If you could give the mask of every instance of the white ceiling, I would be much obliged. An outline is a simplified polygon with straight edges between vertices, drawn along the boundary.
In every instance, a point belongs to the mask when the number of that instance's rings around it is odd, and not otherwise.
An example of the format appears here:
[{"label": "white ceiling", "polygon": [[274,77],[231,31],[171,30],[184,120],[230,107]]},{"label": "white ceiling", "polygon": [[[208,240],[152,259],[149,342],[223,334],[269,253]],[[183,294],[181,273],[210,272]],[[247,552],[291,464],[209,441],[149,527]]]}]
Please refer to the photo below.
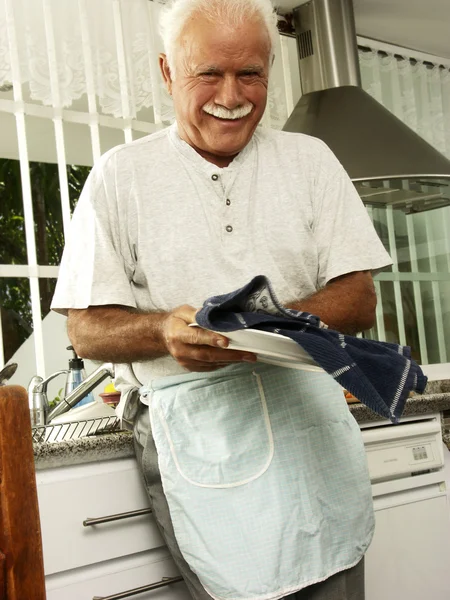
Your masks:
[{"label": "white ceiling", "polygon": [[[450,0],[353,0],[357,34],[442,57],[450,58]],[[279,0],[275,2],[280,8],[280,12],[292,10],[295,6],[305,3],[306,0]]]}]

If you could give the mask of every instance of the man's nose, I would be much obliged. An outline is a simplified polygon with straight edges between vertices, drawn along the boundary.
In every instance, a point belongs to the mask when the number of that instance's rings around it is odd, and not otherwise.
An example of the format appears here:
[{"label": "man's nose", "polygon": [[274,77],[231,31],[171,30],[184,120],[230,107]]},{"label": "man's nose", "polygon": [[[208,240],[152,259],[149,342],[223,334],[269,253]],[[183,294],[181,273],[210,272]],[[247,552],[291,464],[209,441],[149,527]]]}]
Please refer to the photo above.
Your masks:
[{"label": "man's nose", "polygon": [[216,92],[215,99],[215,103],[231,110],[239,106],[244,102],[244,98],[239,80],[235,77],[231,75],[225,75],[221,80]]}]

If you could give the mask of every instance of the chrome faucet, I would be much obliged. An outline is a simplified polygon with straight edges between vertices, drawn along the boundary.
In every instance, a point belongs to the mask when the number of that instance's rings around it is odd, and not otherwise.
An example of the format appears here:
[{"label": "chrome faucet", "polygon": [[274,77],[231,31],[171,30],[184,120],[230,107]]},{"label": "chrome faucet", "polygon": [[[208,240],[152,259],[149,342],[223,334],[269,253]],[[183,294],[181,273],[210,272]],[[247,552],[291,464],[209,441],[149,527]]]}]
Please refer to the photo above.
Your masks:
[{"label": "chrome faucet", "polygon": [[52,374],[44,380],[41,376],[35,376],[32,378],[28,387],[28,395],[31,423],[32,427],[47,425],[47,418],[49,409],[49,405],[47,395],[47,386],[50,381],[61,374],[68,374],[69,370],[62,370]]},{"label": "chrome faucet", "polygon": [[82,381],[78,387],[71,392],[57,404],[47,416],[47,422],[49,422],[56,417],[68,411],[75,406],[78,402],[98,385],[102,381],[108,377],[115,378],[114,365],[111,363],[104,363]]}]

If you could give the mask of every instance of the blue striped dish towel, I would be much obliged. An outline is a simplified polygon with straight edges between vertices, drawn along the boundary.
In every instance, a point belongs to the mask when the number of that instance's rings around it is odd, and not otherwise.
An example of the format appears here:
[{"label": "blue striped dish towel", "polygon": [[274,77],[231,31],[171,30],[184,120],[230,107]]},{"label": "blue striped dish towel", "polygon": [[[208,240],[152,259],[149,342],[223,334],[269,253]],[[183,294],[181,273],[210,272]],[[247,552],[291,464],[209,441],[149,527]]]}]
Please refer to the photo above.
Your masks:
[{"label": "blue striped dish towel", "polygon": [[344,388],[354,395],[361,402],[380,415],[396,423],[400,418],[410,391],[423,392],[428,381],[421,369],[411,357],[410,347],[354,337],[326,328],[316,315],[284,308],[278,301],[269,280],[263,275],[255,276],[246,286],[230,293],[208,298],[196,316],[197,324],[204,328],[223,333],[250,328],[279,334],[291,338],[310,354],[313,359]]}]

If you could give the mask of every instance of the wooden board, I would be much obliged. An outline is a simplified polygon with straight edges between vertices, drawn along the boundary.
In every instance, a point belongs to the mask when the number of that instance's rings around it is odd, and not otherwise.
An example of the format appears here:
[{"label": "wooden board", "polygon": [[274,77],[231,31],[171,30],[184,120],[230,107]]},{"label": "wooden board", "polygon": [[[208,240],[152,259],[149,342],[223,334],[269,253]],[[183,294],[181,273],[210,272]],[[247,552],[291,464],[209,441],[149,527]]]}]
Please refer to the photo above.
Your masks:
[{"label": "wooden board", "polygon": [[35,474],[31,427],[27,393],[24,388],[17,386],[0,386],[0,558],[3,554],[3,568],[0,577],[0,600],[46,600],[41,533]]}]

